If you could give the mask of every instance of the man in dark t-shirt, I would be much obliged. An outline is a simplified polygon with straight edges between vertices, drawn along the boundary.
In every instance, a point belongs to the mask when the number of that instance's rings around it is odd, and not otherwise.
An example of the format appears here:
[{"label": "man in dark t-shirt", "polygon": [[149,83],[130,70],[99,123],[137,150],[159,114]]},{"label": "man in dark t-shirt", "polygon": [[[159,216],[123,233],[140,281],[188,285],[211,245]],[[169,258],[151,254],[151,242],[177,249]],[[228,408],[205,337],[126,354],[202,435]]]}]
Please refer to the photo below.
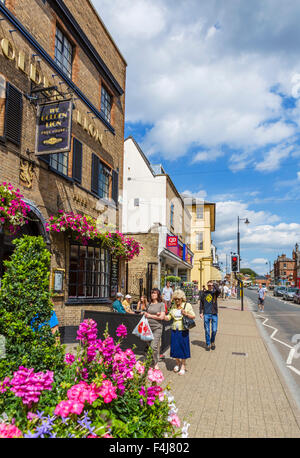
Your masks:
[{"label": "man in dark t-shirt", "polygon": [[[217,285],[212,282],[214,281],[209,281],[207,284],[208,289],[205,291],[203,291],[200,300],[200,307],[199,311],[201,320],[204,318],[204,324],[206,343],[206,350],[209,351],[210,349],[215,350],[215,339],[217,331],[218,321],[218,311],[217,298],[220,294],[220,291]],[[210,330],[210,323],[212,328],[210,332]]]}]

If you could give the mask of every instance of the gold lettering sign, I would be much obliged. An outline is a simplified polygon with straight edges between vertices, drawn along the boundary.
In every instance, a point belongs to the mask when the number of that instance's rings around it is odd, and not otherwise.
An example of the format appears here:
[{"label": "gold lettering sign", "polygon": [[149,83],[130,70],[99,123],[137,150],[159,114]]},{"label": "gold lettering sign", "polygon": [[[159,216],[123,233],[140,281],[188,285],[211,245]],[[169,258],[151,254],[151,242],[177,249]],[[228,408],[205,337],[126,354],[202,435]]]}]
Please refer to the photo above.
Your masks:
[{"label": "gold lettering sign", "polygon": [[[6,38],[2,38],[0,45],[4,56],[11,61],[16,60],[16,64],[18,69],[24,73],[37,85],[43,84],[44,89],[51,86],[47,77],[38,69],[36,65],[29,63],[27,69],[26,68],[25,52],[21,51],[17,51],[12,43]],[[75,110],[74,115],[74,119],[94,140],[98,142],[102,145],[103,138],[103,134],[99,132],[99,131],[93,123],[89,123],[87,117],[83,116],[79,110]],[[47,95],[53,97],[51,98],[58,101],[64,98],[57,92],[55,94],[45,91]],[[56,119],[55,124],[52,120],[49,122],[53,123],[53,127],[60,125],[60,121]]]}]

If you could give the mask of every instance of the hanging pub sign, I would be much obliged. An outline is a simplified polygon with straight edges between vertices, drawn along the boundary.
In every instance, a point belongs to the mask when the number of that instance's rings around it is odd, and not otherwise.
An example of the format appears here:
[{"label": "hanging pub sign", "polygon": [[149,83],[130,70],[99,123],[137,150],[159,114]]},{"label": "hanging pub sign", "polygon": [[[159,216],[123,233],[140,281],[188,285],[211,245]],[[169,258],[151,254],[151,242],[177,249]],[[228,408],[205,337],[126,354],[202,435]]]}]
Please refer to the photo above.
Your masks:
[{"label": "hanging pub sign", "polygon": [[167,239],[167,247],[177,247],[178,241],[178,237],[176,236],[169,236],[168,234]]},{"label": "hanging pub sign", "polygon": [[72,112],[72,107],[73,103],[72,100],[61,100],[63,101],[50,102],[39,105],[37,113],[36,140],[36,154],[47,154],[65,152],[70,151],[71,147],[71,134]]}]

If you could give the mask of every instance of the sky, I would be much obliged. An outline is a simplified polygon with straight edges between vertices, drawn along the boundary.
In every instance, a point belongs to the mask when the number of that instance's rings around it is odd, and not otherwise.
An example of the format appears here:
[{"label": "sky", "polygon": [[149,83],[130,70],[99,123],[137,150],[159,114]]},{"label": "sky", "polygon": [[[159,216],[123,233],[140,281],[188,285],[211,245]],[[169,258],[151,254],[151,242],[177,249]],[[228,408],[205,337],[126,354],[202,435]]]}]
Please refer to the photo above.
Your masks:
[{"label": "sky", "polygon": [[[290,258],[296,242],[300,243],[300,50],[300,2],[296,0],[250,0],[105,0],[93,0],[94,5],[127,62],[125,138],[132,134],[152,164],[162,164],[180,192],[216,203],[216,231],[211,235],[224,269],[230,252],[237,251],[237,217],[241,218],[240,227],[241,267],[249,267],[261,274],[266,274],[279,254],[285,253]],[[244,224],[245,217],[251,222],[248,226]]]}]

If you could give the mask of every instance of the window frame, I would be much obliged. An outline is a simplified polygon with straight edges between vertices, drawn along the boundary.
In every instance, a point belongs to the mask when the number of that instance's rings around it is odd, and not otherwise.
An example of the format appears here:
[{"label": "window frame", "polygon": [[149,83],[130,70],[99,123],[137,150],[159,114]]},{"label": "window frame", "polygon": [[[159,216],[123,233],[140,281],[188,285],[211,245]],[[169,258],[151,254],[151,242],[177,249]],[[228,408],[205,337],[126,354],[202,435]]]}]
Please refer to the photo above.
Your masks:
[{"label": "window frame", "polygon": [[[105,85],[101,84],[100,111],[102,114],[105,120],[110,124],[111,124],[111,119],[113,103],[113,96],[109,90],[107,89]],[[108,113],[107,106],[110,106],[110,109]],[[104,101],[103,99],[104,96]]]},{"label": "window frame", "polygon": [[[3,107],[4,109],[3,118],[2,135],[0,131],[0,141],[5,142],[5,125],[6,107],[6,95],[7,85],[7,81],[4,75],[0,74],[0,80],[3,79],[4,83],[3,87],[4,99],[4,103]],[[0,85],[0,90],[1,88],[1,83]],[[1,91],[0,94],[1,96]],[[1,1],[3,0],[0,0]]]},{"label": "window frame", "polygon": [[[112,173],[113,169],[100,159],[96,153],[92,153],[94,158],[96,158],[92,160],[92,164],[91,185],[92,193],[101,199],[108,200],[112,199]],[[93,188],[94,172],[93,167],[97,167],[97,178],[95,178],[96,183],[97,187],[97,190]],[[106,182],[102,179],[105,174],[107,180]],[[98,161],[94,164],[94,160]]]},{"label": "window frame", "polygon": [[[69,177],[68,171],[69,167],[69,152],[61,152],[57,153],[53,153],[49,154],[49,166],[51,170],[65,177]],[[66,170],[66,173],[65,173],[58,168],[55,167],[52,162],[51,162],[55,155],[58,159],[60,155],[63,155],[67,157],[66,165],[61,164],[59,161],[56,161],[58,165],[62,165]]]},{"label": "window frame", "polygon": [[[195,235],[195,245],[196,251],[203,251],[204,249],[204,235],[203,231],[197,231]],[[201,234],[201,238],[200,243],[199,245],[199,240],[198,238]],[[202,249],[201,247],[202,245]]]},{"label": "window frame", "polygon": [[[69,38],[62,30],[58,24],[56,26],[55,36],[54,59],[56,63],[65,75],[72,81],[73,64],[74,54],[74,46]],[[65,66],[65,61],[70,65],[70,69]],[[60,44],[62,49],[60,50],[58,46],[58,41]],[[62,36],[62,40],[58,35],[58,31]],[[59,54],[62,59],[59,59],[57,54]],[[71,56],[69,61],[68,56]],[[70,46],[70,49],[67,47]],[[67,50],[66,52],[65,54],[65,50]],[[71,53],[70,51],[71,48]]]},{"label": "window frame", "polygon": [[[69,246],[69,261],[68,284],[68,300],[72,302],[77,301],[98,301],[109,300],[110,296],[111,278],[111,254],[109,250],[98,245],[90,243],[86,246],[72,241]],[[77,263],[76,269],[71,269],[72,263],[72,247],[77,247],[77,259],[76,257]],[[72,279],[71,283],[71,273],[75,274]],[[96,257],[96,250],[98,250],[99,255]],[[81,258],[81,253],[86,254]],[[88,255],[93,252],[93,256]],[[95,278],[98,278],[97,282],[95,282]],[[76,265],[74,261],[72,265]],[[94,268],[98,265],[97,269]],[[75,290],[75,295],[73,294]]]},{"label": "window frame", "polygon": [[170,208],[170,223],[171,227],[174,227],[174,216],[175,210],[174,212],[175,208],[174,203],[171,203]]},{"label": "window frame", "polygon": [[[196,219],[199,220],[203,220],[204,216],[204,206],[202,205],[197,205],[196,210]],[[201,210],[201,216],[199,216],[198,211]]]}]

